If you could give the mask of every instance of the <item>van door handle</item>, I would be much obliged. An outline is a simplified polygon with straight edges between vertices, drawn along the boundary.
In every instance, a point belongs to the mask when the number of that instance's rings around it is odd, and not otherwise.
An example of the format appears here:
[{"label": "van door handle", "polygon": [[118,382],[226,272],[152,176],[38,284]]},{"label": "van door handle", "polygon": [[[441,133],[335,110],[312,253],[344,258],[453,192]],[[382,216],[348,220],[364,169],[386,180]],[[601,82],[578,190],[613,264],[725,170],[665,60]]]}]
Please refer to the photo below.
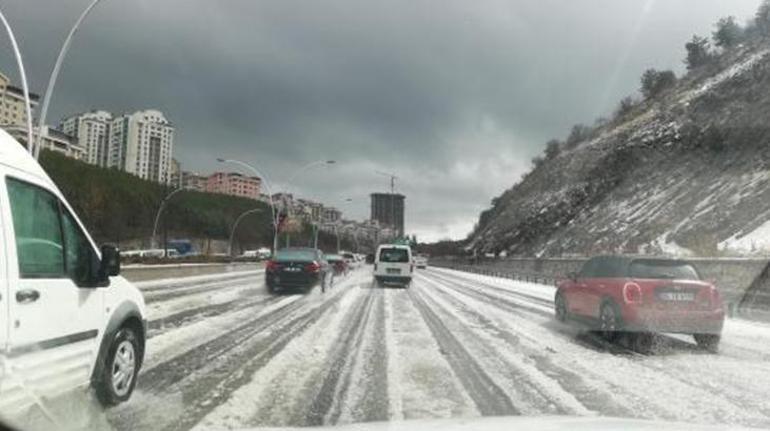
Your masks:
[{"label": "van door handle", "polygon": [[32,289],[19,290],[21,291],[16,292],[16,299],[18,303],[29,303],[37,301],[39,299],[40,295],[39,291]]}]

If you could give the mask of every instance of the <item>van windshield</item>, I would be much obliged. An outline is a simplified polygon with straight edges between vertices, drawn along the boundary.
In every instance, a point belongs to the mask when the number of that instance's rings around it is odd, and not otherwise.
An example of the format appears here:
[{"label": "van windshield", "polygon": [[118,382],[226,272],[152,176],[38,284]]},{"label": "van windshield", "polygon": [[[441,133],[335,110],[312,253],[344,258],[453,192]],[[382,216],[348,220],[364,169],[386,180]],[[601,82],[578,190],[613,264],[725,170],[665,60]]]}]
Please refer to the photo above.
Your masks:
[{"label": "van windshield", "polygon": [[409,263],[409,254],[407,249],[401,248],[383,248],[380,252],[379,260],[382,262],[399,263]]},{"label": "van windshield", "polygon": [[629,270],[631,278],[651,279],[668,279],[691,280],[698,280],[700,279],[696,270],[691,264],[685,262],[677,261],[649,260],[635,260],[630,265]]}]

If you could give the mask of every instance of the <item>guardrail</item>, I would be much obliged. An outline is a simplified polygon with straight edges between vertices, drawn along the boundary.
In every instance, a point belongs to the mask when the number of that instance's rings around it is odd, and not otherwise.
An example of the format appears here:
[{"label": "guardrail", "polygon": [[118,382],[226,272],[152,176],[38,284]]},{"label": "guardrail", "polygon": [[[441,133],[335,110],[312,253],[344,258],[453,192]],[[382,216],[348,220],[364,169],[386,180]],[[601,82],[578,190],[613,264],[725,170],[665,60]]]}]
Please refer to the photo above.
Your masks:
[{"label": "guardrail", "polygon": [[439,262],[431,264],[434,266],[456,270],[483,275],[533,283],[556,286],[558,279],[554,277],[547,276],[542,274],[518,272],[514,271],[502,271],[498,269],[493,269],[480,265],[471,265],[447,264]]}]

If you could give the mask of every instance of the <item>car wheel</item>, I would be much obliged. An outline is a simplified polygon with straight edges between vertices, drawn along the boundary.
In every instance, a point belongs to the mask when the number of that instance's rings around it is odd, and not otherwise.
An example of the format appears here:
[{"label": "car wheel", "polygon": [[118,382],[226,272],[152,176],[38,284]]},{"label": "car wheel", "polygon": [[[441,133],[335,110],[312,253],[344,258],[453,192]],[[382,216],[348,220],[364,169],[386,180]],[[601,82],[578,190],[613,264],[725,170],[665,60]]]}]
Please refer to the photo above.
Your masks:
[{"label": "car wheel", "polygon": [[139,365],[138,361],[140,349],[139,340],[136,333],[131,328],[123,327],[116,334],[109,348],[101,375],[96,387],[96,395],[102,405],[107,406],[113,406],[129,399],[134,389]]},{"label": "car wheel", "polygon": [[620,333],[622,325],[620,316],[615,305],[610,302],[604,302],[600,308],[599,325],[599,330],[602,337],[606,340],[611,342],[616,341]]},{"label": "car wheel", "polygon": [[554,303],[555,315],[556,320],[563,323],[567,321],[567,312],[566,301],[562,293],[557,293]]},{"label": "car wheel", "polygon": [[693,336],[695,340],[699,347],[712,353],[718,353],[719,344],[721,339],[721,334],[694,334]]},{"label": "car wheel", "polygon": [[632,349],[637,352],[643,354],[648,354],[652,352],[654,344],[655,338],[654,334],[646,332],[640,332],[631,334],[630,333]]}]

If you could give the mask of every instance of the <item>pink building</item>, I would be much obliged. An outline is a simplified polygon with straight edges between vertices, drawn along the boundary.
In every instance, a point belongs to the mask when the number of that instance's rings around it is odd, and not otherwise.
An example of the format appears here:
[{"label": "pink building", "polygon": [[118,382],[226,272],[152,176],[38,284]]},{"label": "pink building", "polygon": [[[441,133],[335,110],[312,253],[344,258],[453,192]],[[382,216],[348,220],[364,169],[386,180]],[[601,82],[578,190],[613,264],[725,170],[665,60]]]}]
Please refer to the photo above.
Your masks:
[{"label": "pink building", "polygon": [[258,177],[250,177],[242,175],[238,173],[224,172],[217,172],[208,176],[206,186],[206,191],[212,193],[217,193],[253,199],[259,199],[261,188],[261,179]]}]

